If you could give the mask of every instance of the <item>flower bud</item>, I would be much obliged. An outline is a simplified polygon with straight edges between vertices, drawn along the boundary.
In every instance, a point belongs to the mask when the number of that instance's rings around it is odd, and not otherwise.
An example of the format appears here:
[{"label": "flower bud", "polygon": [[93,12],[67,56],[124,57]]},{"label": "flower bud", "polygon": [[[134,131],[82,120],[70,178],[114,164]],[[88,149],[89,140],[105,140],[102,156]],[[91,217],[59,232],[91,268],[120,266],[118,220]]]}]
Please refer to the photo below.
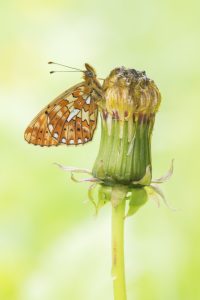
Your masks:
[{"label": "flower bud", "polygon": [[105,80],[103,87],[104,93],[104,97],[99,104],[100,108],[102,125],[101,139],[99,152],[92,172],[94,177],[99,179],[108,185],[117,183],[124,184],[128,184],[149,185],[151,181],[151,139],[155,116],[160,104],[161,98],[160,92],[154,82],[146,76],[145,72],[136,71],[135,69],[126,69],[122,67],[112,70],[110,74]]}]

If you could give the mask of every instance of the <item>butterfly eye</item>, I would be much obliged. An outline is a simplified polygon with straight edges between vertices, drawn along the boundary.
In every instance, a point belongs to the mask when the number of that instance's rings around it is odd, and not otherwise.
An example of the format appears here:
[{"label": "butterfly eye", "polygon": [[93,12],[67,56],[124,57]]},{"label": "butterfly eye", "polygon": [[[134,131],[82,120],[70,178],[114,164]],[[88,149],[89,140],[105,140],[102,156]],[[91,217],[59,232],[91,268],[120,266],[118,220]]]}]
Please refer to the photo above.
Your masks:
[{"label": "butterfly eye", "polygon": [[94,77],[94,74],[90,71],[85,71],[86,76],[92,78]]}]

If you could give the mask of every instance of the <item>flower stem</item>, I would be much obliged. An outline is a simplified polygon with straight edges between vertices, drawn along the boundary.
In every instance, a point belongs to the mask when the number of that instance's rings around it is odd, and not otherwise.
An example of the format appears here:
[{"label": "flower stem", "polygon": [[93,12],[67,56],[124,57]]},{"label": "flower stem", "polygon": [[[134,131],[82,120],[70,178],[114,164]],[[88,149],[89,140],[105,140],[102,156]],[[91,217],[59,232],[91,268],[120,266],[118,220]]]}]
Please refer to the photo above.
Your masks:
[{"label": "flower stem", "polygon": [[113,188],[112,199],[112,272],[113,280],[114,296],[114,300],[126,300],[126,288],[125,279],[124,256],[124,228],[125,206],[125,198],[126,192],[118,186]]}]

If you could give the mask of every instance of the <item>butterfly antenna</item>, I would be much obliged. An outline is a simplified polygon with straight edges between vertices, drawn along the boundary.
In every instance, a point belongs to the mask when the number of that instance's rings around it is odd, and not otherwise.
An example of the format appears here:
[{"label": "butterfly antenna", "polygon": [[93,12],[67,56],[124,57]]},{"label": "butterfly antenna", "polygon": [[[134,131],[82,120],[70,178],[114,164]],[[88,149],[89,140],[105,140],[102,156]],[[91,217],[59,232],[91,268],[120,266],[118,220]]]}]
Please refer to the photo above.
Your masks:
[{"label": "butterfly antenna", "polygon": [[63,71],[57,70],[59,71],[50,71],[50,75],[51,74],[59,72],[81,72],[79,71]]},{"label": "butterfly antenna", "polygon": [[61,66],[69,68],[80,72],[85,72],[83,70],[76,68],[65,65],[58,63],[50,61],[49,63],[48,61],[48,64],[52,64]]}]

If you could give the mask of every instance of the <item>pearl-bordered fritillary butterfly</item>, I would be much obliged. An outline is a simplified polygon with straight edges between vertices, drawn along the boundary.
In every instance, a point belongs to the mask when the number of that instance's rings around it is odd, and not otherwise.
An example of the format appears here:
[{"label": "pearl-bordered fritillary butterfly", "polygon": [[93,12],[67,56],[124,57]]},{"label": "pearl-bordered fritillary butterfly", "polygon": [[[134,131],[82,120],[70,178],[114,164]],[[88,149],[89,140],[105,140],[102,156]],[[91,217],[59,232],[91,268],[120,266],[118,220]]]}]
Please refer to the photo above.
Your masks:
[{"label": "pearl-bordered fritillary butterfly", "polygon": [[84,81],[72,87],[64,92],[55,99],[36,116],[25,131],[24,137],[27,142],[35,145],[46,146],[50,146],[54,145],[57,146],[61,144],[72,145],[84,144],[92,140],[97,124],[98,110],[98,101],[101,100],[102,94],[102,89],[101,85],[97,79],[96,73],[93,67],[88,64],[85,64],[86,70],[82,71],[83,75]]}]

